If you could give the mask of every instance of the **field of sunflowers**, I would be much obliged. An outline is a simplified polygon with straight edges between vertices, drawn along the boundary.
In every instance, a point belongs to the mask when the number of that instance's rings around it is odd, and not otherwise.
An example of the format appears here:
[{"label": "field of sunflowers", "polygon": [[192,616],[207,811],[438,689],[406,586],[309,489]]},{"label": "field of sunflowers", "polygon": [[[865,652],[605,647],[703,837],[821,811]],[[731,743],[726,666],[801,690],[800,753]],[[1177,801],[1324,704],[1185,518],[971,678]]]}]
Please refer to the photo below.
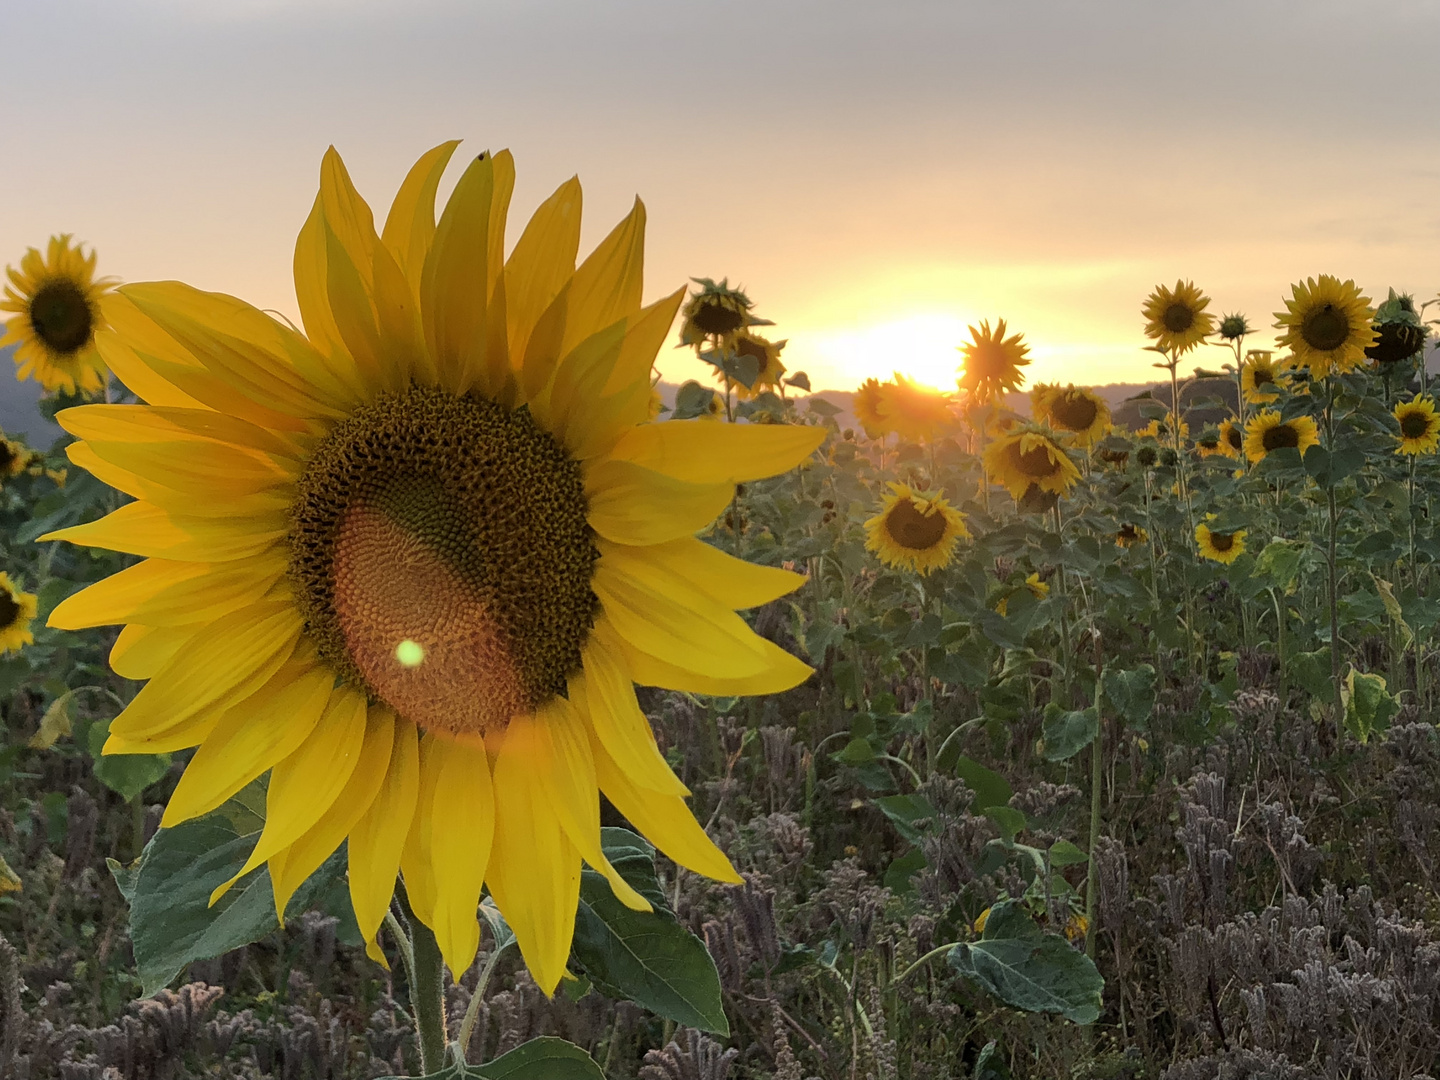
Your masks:
[{"label": "field of sunflowers", "polygon": [[[299,324],[178,282],[118,283],[66,234],[11,266],[3,303],[18,378],[38,381],[65,437],[48,449],[0,433],[0,1077],[73,1080],[483,1078],[498,1080],[975,1080],[1082,1078],[1418,1080],[1440,1074],[1440,681],[1439,415],[1430,388],[1425,304],[1322,274],[1288,288],[1271,351],[1246,345],[1257,326],[1182,279],[1145,297],[1135,327],[1159,378],[1122,411],[1082,385],[1031,384],[1022,329],[983,321],[959,347],[954,391],[872,378],[847,402],[790,371],[749,295],[708,277],[643,305],[644,205],[578,262],[580,184],[568,180],[506,241],[514,163],[505,152],[471,159],[437,217],[436,192],[455,143],[419,159],[379,224],[332,149],[295,252]],[[678,338],[710,375],[662,399],[652,365]]]}]

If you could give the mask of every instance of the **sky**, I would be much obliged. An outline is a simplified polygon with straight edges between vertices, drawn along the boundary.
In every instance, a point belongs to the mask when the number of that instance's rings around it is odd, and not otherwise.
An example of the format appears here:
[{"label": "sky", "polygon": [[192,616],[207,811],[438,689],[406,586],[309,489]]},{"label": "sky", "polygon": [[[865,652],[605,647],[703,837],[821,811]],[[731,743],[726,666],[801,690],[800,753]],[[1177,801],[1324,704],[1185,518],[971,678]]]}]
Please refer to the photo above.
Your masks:
[{"label": "sky", "polygon": [[[600,239],[640,194],[648,209],[646,301],[701,275],[741,284],[787,344],[784,360],[820,388],[844,389],[895,370],[950,387],[969,323],[1004,318],[1032,347],[1031,379],[1097,384],[1151,379],[1139,305],[1157,283],[1192,277],[1212,298],[1212,311],[1246,313],[1263,348],[1291,281],[1325,272],[1354,279],[1379,300],[1391,285],[1430,300],[1440,288],[1440,143],[1433,44],[1440,26],[1440,2],[1225,0],[725,0],[2,0],[7,88],[0,117],[0,263],[65,230],[99,250],[102,272],[133,280],[174,277],[296,316],[290,272],[294,238],[315,195],[321,154],[333,142],[380,218],[413,159],[443,139],[464,138],[462,152],[510,147],[518,163],[510,239],[542,198],[576,172],[585,186],[584,251]],[[671,381],[704,375],[693,355],[666,346],[658,363]],[[1209,348],[1195,362],[1217,366],[1227,354]]]}]

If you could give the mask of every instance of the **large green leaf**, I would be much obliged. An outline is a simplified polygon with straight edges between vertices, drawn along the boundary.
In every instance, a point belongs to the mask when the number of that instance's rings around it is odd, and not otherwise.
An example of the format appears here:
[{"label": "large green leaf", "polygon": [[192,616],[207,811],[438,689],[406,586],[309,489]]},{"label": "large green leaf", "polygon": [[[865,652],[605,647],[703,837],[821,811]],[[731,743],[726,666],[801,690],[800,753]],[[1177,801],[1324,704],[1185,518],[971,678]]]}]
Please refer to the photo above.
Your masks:
[{"label": "large green leaf", "polygon": [[1013,793],[1010,785],[1004,777],[968,757],[961,755],[956,758],[953,769],[975,796],[970,811],[978,813],[992,806],[1008,805]]},{"label": "large green leaf", "polygon": [[655,906],[654,912],[635,912],[621,904],[601,875],[587,868],[583,873],[573,948],[575,957],[601,993],[635,1002],[663,1017],[699,1030],[728,1035],[729,1029],[723,1008],[718,971],[703,942],[672,917],[654,873],[654,851],[646,841],[626,829],[602,829],[602,846],[618,873]]},{"label": "large green leaf", "polygon": [[1142,664],[1131,670],[1105,669],[1103,677],[1103,687],[1105,698],[1111,706],[1131,727],[1143,730],[1152,712],[1156,696],[1156,671],[1150,664]]},{"label": "large green leaf", "polygon": [[1344,723],[1347,730],[1362,743],[1367,742],[1371,734],[1388,728],[1393,717],[1399,711],[1399,705],[1388,691],[1385,678],[1379,674],[1357,672],[1352,666],[1341,688],[1344,710]]},{"label": "large green leaf", "polygon": [[1088,709],[1071,711],[1048,710],[1042,724],[1042,756],[1050,761],[1068,760],[1093,741],[1099,730],[1098,715],[1093,707]]},{"label": "large green leaf", "polygon": [[992,907],[979,942],[957,944],[946,956],[950,965],[1009,1006],[1031,1012],[1057,1013],[1076,1023],[1091,1024],[1100,1016],[1104,981],[1092,960],[1074,949],[1059,935],[1042,932],[1017,900],[1006,900]]},{"label": "large green leaf", "polygon": [[[130,901],[130,936],[144,995],[152,995],[170,983],[194,960],[213,958],[262,938],[278,927],[268,872],[264,867],[245,876],[211,907],[208,901],[213,890],[230,879],[242,868],[258,836],[252,830],[240,830],[230,816],[219,812],[158,832],[145,849],[136,867],[111,866],[118,885]],[[304,912],[344,873],[344,850],[333,855],[293,896],[286,913],[292,918]]]},{"label": "large green leaf", "polygon": [[[543,1036],[527,1042],[489,1063],[469,1066],[453,1064],[437,1072],[430,1073],[415,1080],[606,1080],[603,1071],[582,1048],[557,1037]],[[382,1080],[406,1080],[406,1078],[391,1076]]]}]

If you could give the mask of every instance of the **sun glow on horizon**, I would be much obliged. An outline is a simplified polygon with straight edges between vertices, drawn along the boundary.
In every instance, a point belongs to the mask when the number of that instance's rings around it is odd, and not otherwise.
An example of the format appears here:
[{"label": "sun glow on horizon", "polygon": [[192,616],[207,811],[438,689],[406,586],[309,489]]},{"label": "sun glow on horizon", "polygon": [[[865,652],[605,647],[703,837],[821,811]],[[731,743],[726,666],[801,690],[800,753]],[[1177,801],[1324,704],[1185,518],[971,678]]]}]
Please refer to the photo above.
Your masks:
[{"label": "sun glow on horizon", "polygon": [[[929,312],[875,324],[821,331],[806,335],[796,335],[793,345],[804,343],[804,359],[832,380],[844,386],[855,386],[868,378],[889,379],[897,372],[930,388],[953,392],[962,355],[957,347],[969,337],[966,317]],[[792,367],[803,367],[801,349],[786,349]]]}]

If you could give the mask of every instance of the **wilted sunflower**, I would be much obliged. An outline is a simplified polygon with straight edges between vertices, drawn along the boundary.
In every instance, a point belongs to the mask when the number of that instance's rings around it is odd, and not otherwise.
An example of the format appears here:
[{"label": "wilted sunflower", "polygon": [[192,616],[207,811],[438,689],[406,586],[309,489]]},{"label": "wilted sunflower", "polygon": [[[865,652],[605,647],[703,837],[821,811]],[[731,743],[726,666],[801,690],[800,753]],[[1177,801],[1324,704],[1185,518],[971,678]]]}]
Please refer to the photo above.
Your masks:
[{"label": "wilted sunflower", "polygon": [[7,438],[2,430],[0,433],[0,482],[18,475],[25,471],[32,456],[31,451],[20,442]]},{"label": "wilted sunflower", "polygon": [[884,497],[880,511],[865,522],[866,547],[888,567],[915,571],[923,575],[946,566],[951,562],[957,541],[970,536],[962,514],[951,506],[943,496],[918,493],[903,483],[889,484],[892,493]]},{"label": "wilted sunflower", "polygon": [[855,393],[852,403],[852,409],[857,420],[870,439],[881,439],[893,431],[880,411],[881,402],[886,389],[876,378],[869,378],[864,381]]},{"label": "wilted sunflower", "polygon": [[1261,410],[1247,421],[1245,428],[1244,448],[1246,456],[1253,464],[1261,461],[1272,451],[1284,448],[1295,448],[1302,457],[1309,448],[1319,444],[1318,430],[1315,421],[1307,416],[1300,416],[1284,421],[1277,410]]},{"label": "wilted sunflower", "polygon": [[1080,478],[1080,472],[1061,446],[1044,433],[1026,430],[1006,434],[987,447],[982,461],[989,480],[1005,487],[1018,502],[1032,485],[1047,493],[1058,496],[1066,493]]},{"label": "wilted sunflower", "polygon": [[688,297],[682,313],[681,345],[693,346],[712,341],[730,345],[740,331],[751,325],[765,325],[768,321],[755,319],[750,313],[753,303],[743,291],[728,287],[728,278],[717,283],[708,278],[693,278],[692,281],[701,287]]},{"label": "wilted sunflower", "polygon": [[883,423],[903,438],[914,440],[931,439],[940,431],[953,424],[954,418],[950,410],[950,395],[922,385],[896,372],[893,382],[882,385],[878,409]]},{"label": "wilted sunflower", "polygon": [[787,341],[772,342],[756,334],[741,332],[735,338],[734,349],[735,355],[755,358],[758,366],[758,372],[755,382],[748,388],[740,383],[735,383],[736,395],[743,399],[752,399],[767,391],[779,387],[786,369],[779,357]]},{"label": "wilted sunflower", "polygon": [[1108,403],[1090,390],[1070,384],[1066,386],[1040,384],[1031,391],[1032,412],[1036,420],[1056,430],[1072,434],[1077,446],[1088,447],[1103,437],[1110,428],[1111,415]]},{"label": "wilted sunflower", "polygon": [[1244,551],[1246,530],[1240,530],[1230,533],[1214,532],[1207,523],[1199,523],[1195,530],[1195,539],[1201,556],[1227,565],[1231,563]]},{"label": "wilted sunflower", "polygon": [[1130,523],[1124,523],[1115,535],[1115,542],[1118,547],[1129,548],[1137,544],[1143,544],[1148,542],[1148,533],[1143,527]]},{"label": "wilted sunflower", "polygon": [[1428,333],[1411,295],[1398,293],[1391,287],[1388,297],[1376,309],[1373,327],[1377,336],[1373,344],[1365,348],[1365,356],[1383,367],[1412,357],[1424,347]]},{"label": "wilted sunflower", "polygon": [[1237,420],[1231,418],[1222,422],[1219,427],[1220,445],[1220,451],[1230,458],[1240,457],[1244,449],[1244,430]]},{"label": "wilted sunflower", "polygon": [[30,622],[35,618],[37,611],[37,595],[20,591],[5,572],[0,572],[0,655],[9,652],[17,652],[24,646],[33,643],[33,634],[30,629]]},{"label": "wilted sunflower", "polygon": [[1283,363],[1275,361],[1271,350],[1248,350],[1241,369],[1242,389],[1246,403],[1265,404],[1278,400],[1279,392],[1288,384]]},{"label": "wilted sunflower", "polygon": [[1142,305],[1142,313],[1147,321],[1145,332],[1165,352],[1178,357],[1198,346],[1214,329],[1214,317],[1205,311],[1210,301],[1192,282],[1177,280],[1174,290],[1159,284]]},{"label": "wilted sunflower", "polygon": [[1440,416],[1437,412],[1434,400],[1427,395],[1417,394],[1408,402],[1397,403],[1391,412],[1399,427],[1397,454],[1414,455],[1434,453],[1440,445]]},{"label": "wilted sunflower", "polygon": [[570,951],[582,860],[607,877],[622,903],[647,908],[600,850],[600,792],[663,852],[698,874],[740,880],[694,819],[636,701],[633,682],[704,694],[770,694],[798,684],[810,669],[751,631],[735,612],[790,592],[802,577],[741,562],[694,538],[731,500],[736,483],[780,473],[808,457],[824,436],[820,428],[649,421],[651,367],[684,293],[641,307],[644,211],[640,203],[577,269],[581,190],[574,178],[543,202],[505,260],[504,221],[515,174],[509,152],[470,161],[436,224],[435,189],[456,143],[425,154],[404,180],[381,233],[333,148],[323,158],[319,195],[296,244],[296,288],[306,336],[241,301],[171,282],[126,286],[111,303],[99,345],[114,372],[149,405],[91,405],[60,413],[73,460],[138,499],[99,521],[48,536],[148,558],[62,602],[49,623],[68,629],[125,622],[111,662],[125,676],[150,681],[111,725],[107,752],[158,752],[198,746],[165,811],[167,827],[208,812],[269,769],[266,826],[242,873],[268,862],[277,908],[347,838],[351,903],[371,953],[400,871],[416,916],[433,930],[451,971],[464,972],[478,948],[477,905],[485,885],[515,932],[527,967],[547,995],[558,985]]},{"label": "wilted sunflower", "polygon": [[96,253],[84,254],[79,243],[72,247],[68,233],[51,237],[45,255],[30,247],[22,258],[19,270],[7,267],[8,280],[0,311],[13,312],[0,345],[19,344],[14,356],[19,380],[35,378],[47,392],[97,392],[103,389],[106,369],[95,347],[95,332],[104,326],[99,300],[114,284],[114,279],[95,279]]},{"label": "wilted sunflower", "polygon": [[964,355],[957,385],[977,401],[983,403],[999,398],[1009,391],[1018,389],[1025,377],[1020,369],[1029,365],[1028,346],[1023,343],[1021,333],[1005,337],[1006,323],[1002,318],[992,330],[987,319],[978,327],[968,326],[972,340],[958,347]]},{"label": "wilted sunflower", "polygon": [[1333,372],[1343,374],[1356,368],[1364,358],[1366,349],[1375,343],[1377,335],[1371,324],[1373,313],[1368,300],[1352,280],[1341,281],[1332,275],[1323,274],[1292,286],[1292,298],[1285,300],[1287,311],[1276,313],[1276,328],[1285,331],[1277,340],[1278,345],[1292,350],[1295,364],[1305,368],[1313,379],[1324,378]]}]

